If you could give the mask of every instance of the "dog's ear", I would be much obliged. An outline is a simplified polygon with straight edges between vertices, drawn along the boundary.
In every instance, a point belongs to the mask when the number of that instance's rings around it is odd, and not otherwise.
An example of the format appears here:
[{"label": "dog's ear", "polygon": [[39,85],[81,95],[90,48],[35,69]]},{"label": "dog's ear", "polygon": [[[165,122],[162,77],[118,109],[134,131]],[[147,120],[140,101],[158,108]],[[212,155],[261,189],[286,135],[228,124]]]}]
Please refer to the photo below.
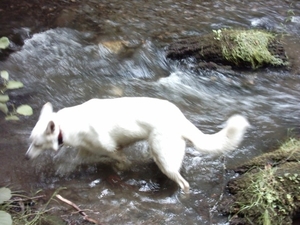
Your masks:
[{"label": "dog's ear", "polygon": [[53,113],[53,108],[51,103],[49,102],[45,104],[44,105],[42,108],[40,115],[40,119],[43,117],[47,116]]},{"label": "dog's ear", "polygon": [[47,126],[46,130],[46,134],[49,135],[54,133],[55,129],[55,123],[52,121],[50,121]]}]

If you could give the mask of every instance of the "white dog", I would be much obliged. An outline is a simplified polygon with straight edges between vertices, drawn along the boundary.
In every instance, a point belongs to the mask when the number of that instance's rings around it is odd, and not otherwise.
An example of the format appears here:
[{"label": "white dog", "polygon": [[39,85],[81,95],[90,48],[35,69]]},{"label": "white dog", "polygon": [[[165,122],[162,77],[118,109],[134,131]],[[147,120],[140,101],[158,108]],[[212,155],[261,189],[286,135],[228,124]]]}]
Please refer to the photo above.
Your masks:
[{"label": "white dog", "polygon": [[46,103],[43,107],[39,119],[32,132],[30,138],[32,142],[26,154],[28,159],[35,158],[45,149],[52,149],[57,151],[62,144],[74,147],[97,154],[106,155],[116,160],[120,163],[126,163],[127,160],[120,148],[140,140],[148,140],[152,157],[162,172],[177,183],[185,193],[189,193],[189,184],[179,173],[185,152],[185,139],[189,140],[199,152],[225,152],[235,149],[242,140],[245,132],[249,124],[243,116],[237,115],[232,116],[227,122],[227,126],[217,133],[211,135],[204,134],[191,123],[175,105],[165,100],[143,97],[123,97],[125,98],[107,99],[93,99],[79,105],[62,109],[55,113],[52,108],[52,104]]}]

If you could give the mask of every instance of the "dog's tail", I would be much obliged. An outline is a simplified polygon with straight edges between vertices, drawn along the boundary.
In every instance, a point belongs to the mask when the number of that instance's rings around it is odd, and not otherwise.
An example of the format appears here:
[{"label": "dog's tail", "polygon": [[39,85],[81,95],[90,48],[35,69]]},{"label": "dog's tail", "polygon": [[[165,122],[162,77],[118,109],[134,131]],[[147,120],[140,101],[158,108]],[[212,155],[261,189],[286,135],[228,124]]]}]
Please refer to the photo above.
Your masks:
[{"label": "dog's tail", "polygon": [[250,125],[246,118],[240,115],[234,115],[227,120],[226,125],[222,130],[214,134],[205,134],[203,133],[189,121],[186,124],[185,128],[183,132],[183,137],[188,140],[192,142],[194,146],[198,151],[203,152],[219,153],[226,152],[230,151],[236,148],[242,141],[247,128],[251,126]]}]

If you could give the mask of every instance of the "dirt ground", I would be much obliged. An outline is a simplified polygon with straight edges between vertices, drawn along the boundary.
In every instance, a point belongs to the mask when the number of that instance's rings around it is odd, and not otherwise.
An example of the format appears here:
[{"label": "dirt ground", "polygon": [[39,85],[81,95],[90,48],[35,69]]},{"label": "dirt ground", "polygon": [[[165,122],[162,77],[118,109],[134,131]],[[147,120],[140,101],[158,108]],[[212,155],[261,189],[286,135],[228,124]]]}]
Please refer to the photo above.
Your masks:
[{"label": "dirt ground", "polygon": [[[0,24],[1,28],[0,32],[0,36],[6,36],[13,42],[18,45],[22,45],[21,41],[25,39],[19,36],[22,35],[26,35],[26,31],[20,33],[19,29],[27,28],[31,31],[27,33],[32,34],[46,30],[50,28],[63,27],[75,28],[82,31],[91,31],[101,33],[101,28],[99,25],[98,21],[105,17],[109,12],[109,8],[101,4],[101,2],[96,1],[93,3],[92,1],[86,2],[75,0],[55,0],[51,1],[43,0],[32,0],[31,2],[19,0],[12,1],[8,0],[2,0],[0,3],[0,11],[1,17]],[[89,14],[90,10],[96,11],[98,13]]]}]

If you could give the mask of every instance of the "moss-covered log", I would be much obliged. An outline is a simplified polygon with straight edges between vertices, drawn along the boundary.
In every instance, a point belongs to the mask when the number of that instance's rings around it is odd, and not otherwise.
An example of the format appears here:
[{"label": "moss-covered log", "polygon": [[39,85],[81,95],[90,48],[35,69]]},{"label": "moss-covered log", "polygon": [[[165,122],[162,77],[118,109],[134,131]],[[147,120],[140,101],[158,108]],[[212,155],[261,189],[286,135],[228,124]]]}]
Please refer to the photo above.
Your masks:
[{"label": "moss-covered log", "polygon": [[288,60],[284,48],[280,39],[278,36],[269,32],[258,30],[219,30],[213,32],[213,33],[197,37],[192,37],[176,42],[175,42],[168,46],[166,56],[171,59],[178,60],[193,57],[199,62],[212,62],[221,65],[229,65],[235,68],[250,68],[254,69],[266,66],[288,66]]},{"label": "moss-covered log", "polygon": [[279,149],[273,152],[265,154],[252,160],[234,170],[242,175],[237,178],[232,180],[228,184],[228,191],[232,194],[231,197],[224,199],[220,209],[226,214],[231,215],[230,225],[237,225],[235,224],[244,225],[252,224],[261,225],[282,225],[280,224],[291,225],[293,222],[293,218],[296,213],[300,212],[300,190],[299,186],[300,182],[300,141],[295,139],[291,139]]}]

